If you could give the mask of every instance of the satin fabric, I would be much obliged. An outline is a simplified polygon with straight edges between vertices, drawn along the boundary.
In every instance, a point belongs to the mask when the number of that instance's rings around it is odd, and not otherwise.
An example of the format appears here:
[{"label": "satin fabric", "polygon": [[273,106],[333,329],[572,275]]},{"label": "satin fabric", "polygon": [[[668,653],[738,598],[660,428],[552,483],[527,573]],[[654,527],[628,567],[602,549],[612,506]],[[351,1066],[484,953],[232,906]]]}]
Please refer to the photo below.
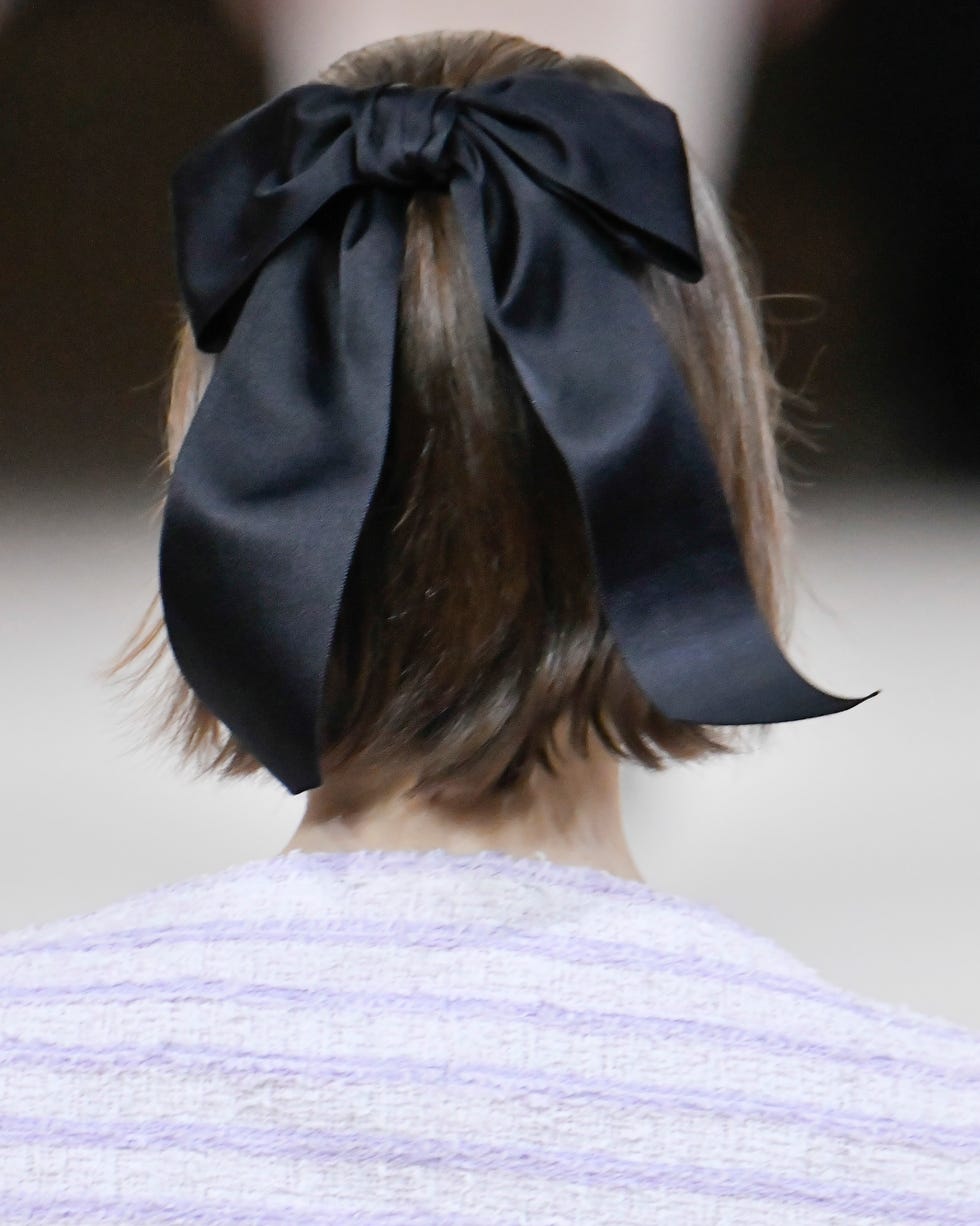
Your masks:
[{"label": "satin fabric", "polygon": [[717,473],[681,377],[628,265],[640,258],[690,281],[702,276],[683,143],[673,111],[646,97],[595,88],[563,71],[549,70],[506,77],[459,90],[386,86],[354,91],[318,82],[295,87],[238,119],[185,158],[171,182],[176,260],[184,303],[199,348],[217,354],[215,370],[178,455],[167,496],[160,547],[160,584],[167,630],[178,665],[200,699],[293,794],[319,785],[320,702],[337,614],[351,560],[382,465],[389,426],[406,205],[416,187],[450,192],[489,326],[502,342],[537,414],[566,461],[581,502],[606,619],[633,677],[653,704],[671,718],[713,725],[772,723],[838,712],[860,701],[833,697],[811,686],[784,658],[754,601]]}]

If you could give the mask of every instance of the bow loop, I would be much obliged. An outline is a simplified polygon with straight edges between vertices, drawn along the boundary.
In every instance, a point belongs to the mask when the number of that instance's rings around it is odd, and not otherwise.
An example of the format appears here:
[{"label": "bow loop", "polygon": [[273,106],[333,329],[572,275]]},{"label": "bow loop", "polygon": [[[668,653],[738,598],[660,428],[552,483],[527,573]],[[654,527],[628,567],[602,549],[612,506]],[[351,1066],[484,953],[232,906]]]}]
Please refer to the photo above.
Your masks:
[{"label": "bow loop", "polygon": [[468,130],[478,129],[485,157],[501,153],[549,193],[568,201],[625,254],[661,267],[684,280],[697,282],[703,272],[689,188],[687,159],[677,117],[669,107],[644,95],[597,88],[564,70],[544,70],[500,78],[462,92]]},{"label": "bow loop", "polygon": [[383,86],[367,91],[354,122],[355,142],[355,161],[359,178],[365,182],[406,189],[431,187],[442,188],[448,186],[453,168],[451,139],[457,114],[454,91],[444,87],[417,87],[396,84]]}]

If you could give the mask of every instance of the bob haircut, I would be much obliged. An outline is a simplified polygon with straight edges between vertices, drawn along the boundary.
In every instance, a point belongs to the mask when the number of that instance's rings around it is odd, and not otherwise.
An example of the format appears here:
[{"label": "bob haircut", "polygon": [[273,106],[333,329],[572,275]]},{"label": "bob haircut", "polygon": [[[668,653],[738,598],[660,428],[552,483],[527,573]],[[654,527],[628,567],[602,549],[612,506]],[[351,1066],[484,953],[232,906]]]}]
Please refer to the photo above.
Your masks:
[{"label": "bob haircut", "polygon": [[[381,475],[353,560],[325,673],[323,781],[345,780],[348,795],[382,776],[414,779],[409,794],[467,809],[521,787],[537,763],[553,774],[557,724],[568,728],[573,752],[584,754],[595,733],[609,752],[652,768],[734,748],[735,732],[672,721],[652,707],[627,670],[602,614],[581,510],[568,471],[533,411],[506,357],[486,327],[449,195],[419,189],[410,202],[401,292],[391,431]],[[635,274],[677,360],[715,459],[757,602],[778,639],[783,626],[783,553],[788,517],[775,442],[782,396],[768,361],[758,314],[740,257],[718,203],[701,172],[691,165],[692,195],[706,276],[692,285],[650,265]],[[353,88],[393,82],[458,88],[494,77],[563,64],[594,85],[642,94],[637,84],[601,59],[574,57],[495,31],[437,33],[376,43],[342,57],[317,79]],[[264,769],[193,693],[172,662],[157,596],[107,676],[133,673],[139,683],[163,660],[169,681],[150,704],[157,728],[202,775],[245,776]],[[171,374],[162,470],[170,471],[215,361],[198,351],[182,311]]]}]

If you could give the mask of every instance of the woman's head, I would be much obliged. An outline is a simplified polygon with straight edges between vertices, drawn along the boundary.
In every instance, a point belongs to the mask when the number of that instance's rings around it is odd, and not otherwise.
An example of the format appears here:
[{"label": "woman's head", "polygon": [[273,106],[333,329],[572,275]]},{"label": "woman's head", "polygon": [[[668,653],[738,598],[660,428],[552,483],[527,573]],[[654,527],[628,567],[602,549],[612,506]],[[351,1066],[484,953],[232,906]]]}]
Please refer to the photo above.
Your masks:
[{"label": "woman's head", "polygon": [[[556,726],[568,727],[572,744],[584,751],[591,730],[611,752],[654,766],[723,749],[718,733],[668,719],[654,709],[628,673],[602,614],[582,514],[567,470],[528,402],[501,346],[487,328],[450,198],[441,192],[418,191],[409,204],[389,442],[381,477],[350,569],[325,676],[323,778],[350,780],[348,792],[382,774],[414,777],[418,794],[467,807],[492,793],[517,787],[537,761],[548,767]],[[773,436],[778,399],[737,255],[712,192],[695,168],[691,186],[706,277],[692,286],[654,267],[636,274],[679,365],[715,458],[757,599],[771,626],[779,626],[780,556],[785,516]],[[353,89],[388,83],[458,88],[500,76],[562,65],[597,86],[640,92],[635,84],[601,61],[563,56],[520,39],[482,31],[397,39],[349,54],[320,76],[323,81]],[[177,675],[162,708],[162,723],[189,758],[229,775],[261,769]],[[178,336],[167,425],[168,463],[171,467],[210,375],[211,359],[198,352],[186,323]],[[119,661],[118,670],[145,659],[147,670],[167,655],[160,621]]]}]

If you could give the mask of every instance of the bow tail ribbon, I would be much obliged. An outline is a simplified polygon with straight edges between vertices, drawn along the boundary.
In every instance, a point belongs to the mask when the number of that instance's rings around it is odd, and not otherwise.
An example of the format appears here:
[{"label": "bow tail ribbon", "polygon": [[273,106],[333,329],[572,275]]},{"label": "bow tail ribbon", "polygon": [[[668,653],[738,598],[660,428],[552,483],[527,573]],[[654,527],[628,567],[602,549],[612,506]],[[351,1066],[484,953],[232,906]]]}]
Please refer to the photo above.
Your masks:
[{"label": "bow tail ribbon", "polygon": [[[586,522],[602,604],[614,638],[631,673],[650,702],[669,718],[712,725],[737,725],[802,719],[850,708],[862,700],[835,697],[812,686],[787,662],[755,602],[715,465],[679,371],[640,291],[610,242],[603,242],[580,210],[485,151],[482,161],[452,183],[486,317],[506,348],[533,407],[569,469]],[[495,264],[490,252],[507,251],[507,264]],[[601,341],[594,335],[597,314],[604,320]]]},{"label": "bow tail ribbon", "polygon": [[384,190],[350,194],[348,208],[325,208],[268,259],[259,271],[190,426],[171,476],[160,546],[161,591],[172,651],[190,686],[240,742],[295,794],[317,786],[322,695],[337,613],[353,555],[383,463],[389,429],[400,267],[404,256],[405,197]]}]

